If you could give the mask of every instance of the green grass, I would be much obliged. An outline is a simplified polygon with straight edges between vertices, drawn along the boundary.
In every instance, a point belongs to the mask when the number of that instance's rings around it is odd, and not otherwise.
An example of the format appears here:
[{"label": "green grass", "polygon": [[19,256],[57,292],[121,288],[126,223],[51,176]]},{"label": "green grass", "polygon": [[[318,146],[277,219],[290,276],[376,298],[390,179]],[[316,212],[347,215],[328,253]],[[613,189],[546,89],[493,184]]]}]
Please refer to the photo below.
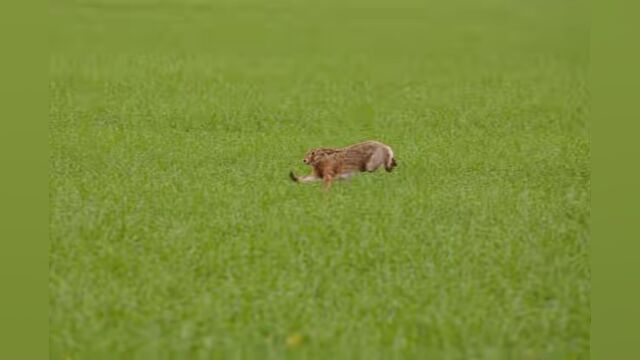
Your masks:
[{"label": "green grass", "polygon": [[[124,0],[110,1],[53,1],[51,5],[50,112],[50,342],[52,359],[272,358],[589,359],[590,293],[589,245],[590,185],[587,72],[588,26],[584,5],[574,1],[328,2],[232,2]],[[364,174],[337,184],[325,195],[318,184],[297,186],[288,179],[288,171],[307,172],[301,160],[308,147],[340,146],[375,138],[393,146],[400,166],[392,173]],[[303,337],[299,345],[287,348],[286,339],[295,333]]]}]

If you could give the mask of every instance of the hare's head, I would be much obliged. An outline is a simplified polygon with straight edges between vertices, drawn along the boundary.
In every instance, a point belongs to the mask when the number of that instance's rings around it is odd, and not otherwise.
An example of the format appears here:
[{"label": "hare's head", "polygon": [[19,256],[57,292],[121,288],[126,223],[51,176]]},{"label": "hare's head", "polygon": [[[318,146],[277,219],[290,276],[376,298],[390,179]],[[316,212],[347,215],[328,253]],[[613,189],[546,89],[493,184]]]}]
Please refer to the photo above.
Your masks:
[{"label": "hare's head", "polygon": [[305,154],[303,161],[305,164],[310,165],[317,163],[320,160],[325,156],[335,151],[332,150],[327,148],[315,148],[310,150]]}]

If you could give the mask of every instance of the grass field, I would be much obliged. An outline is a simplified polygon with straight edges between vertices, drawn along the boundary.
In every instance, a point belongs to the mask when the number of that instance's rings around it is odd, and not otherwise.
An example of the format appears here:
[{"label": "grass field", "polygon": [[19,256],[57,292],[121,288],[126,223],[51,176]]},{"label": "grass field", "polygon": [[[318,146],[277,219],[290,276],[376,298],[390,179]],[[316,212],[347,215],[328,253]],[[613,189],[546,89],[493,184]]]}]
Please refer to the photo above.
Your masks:
[{"label": "grass field", "polygon": [[[577,1],[266,1],[54,0],[49,4],[52,23],[50,34],[50,343],[51,359],[233,359],[237,358],[382,359],[589,359],[590,310],[590,156],[587,76],[589,31],[585,5]],[[368,139],[378,139],[394,147],[399,166],[393,173],[365,174],[337,184],[325,194],[318,184],[298,185],[288,180],[288,171],[307,172],[301,158],[309,147],[346,145]]]}]

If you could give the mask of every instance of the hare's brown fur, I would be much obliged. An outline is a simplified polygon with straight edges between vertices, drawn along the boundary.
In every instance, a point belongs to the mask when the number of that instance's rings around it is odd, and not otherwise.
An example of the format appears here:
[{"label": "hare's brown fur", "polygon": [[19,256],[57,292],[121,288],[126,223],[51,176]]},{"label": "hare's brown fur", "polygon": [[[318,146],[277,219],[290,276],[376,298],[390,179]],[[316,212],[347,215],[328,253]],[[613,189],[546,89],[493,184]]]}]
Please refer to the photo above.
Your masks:
[{"label": "hare's brown fur", "polygon": [[373,172],[383,165],[387,172],[391,172],[397,165],[394,155],[393,150],[387,145],[377,141],[368,141],[341,148],[317,148],[309,150],[305,155],[303,162],[313,167],[312,174],[305,176],[297,176],[291,171],[290,176],[295,182],[309,182],[319,180],[323,180],[327,188],[334,179],[339,179],[346,178],[360,172]]}]

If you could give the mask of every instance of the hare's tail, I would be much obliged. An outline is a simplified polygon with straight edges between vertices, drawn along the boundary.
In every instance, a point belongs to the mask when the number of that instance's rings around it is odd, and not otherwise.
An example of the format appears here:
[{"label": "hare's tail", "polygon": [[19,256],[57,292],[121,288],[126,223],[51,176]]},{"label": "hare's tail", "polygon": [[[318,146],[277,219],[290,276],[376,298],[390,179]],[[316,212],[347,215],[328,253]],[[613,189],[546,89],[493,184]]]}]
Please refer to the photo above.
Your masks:
[{"label": "hare's tail", "polygon": [[393,150],[388,146],[387,147],[387,155],[385,159],[385,169],[389,172],[393,170],[393,168],[397,166],[397,163],[395,159]]}]

